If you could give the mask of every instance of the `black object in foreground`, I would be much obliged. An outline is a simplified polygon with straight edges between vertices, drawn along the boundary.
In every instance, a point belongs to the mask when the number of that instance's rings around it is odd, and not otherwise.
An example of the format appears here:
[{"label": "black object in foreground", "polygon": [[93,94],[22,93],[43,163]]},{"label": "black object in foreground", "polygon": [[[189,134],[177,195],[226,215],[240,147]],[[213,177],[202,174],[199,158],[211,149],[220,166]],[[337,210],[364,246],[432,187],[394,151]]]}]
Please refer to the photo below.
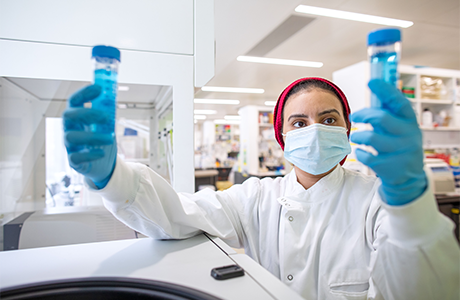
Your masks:
[{"label": "black object in foreground", "polygon": [[47,300],[121,300],[127,299],[146,300],[162,299],[163,300],[221,300],[221,299],[201,291],[180,285],[160,281],[132,278],[110,277],[95,277],[93,278],[80,278],[43,282],[7,288],[0,290],[0,299],[5,300],[11,299],[20,300],[32,299]]},{"label": "black object in foreground", "polygon": [[244,271],[240,266],[236,265],[229,265],[227,266],[220,267],[216,268],[213,268],[211,272],[211,276],[215,278],[217,280],[223,280],[231,278],[243,276],[244,275]]}]

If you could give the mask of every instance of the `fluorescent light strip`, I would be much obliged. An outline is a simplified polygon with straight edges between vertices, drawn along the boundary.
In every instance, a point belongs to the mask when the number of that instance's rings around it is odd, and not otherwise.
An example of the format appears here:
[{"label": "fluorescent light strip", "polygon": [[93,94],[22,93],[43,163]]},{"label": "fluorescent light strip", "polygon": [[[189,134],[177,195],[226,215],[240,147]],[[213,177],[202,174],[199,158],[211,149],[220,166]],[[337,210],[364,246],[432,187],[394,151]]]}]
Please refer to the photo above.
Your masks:
[{"label": "fluorescent light strip", "polygon": [[118,91],[128,91],[129,90],[129,86],[118,86]]},{"label": "fluorescent light strip", "polygon": [[215,92],[220,92],[239,93],[253,93],[260,94],[264,93],[264,89],[254,88],[246,88],[226,87],[219,87],[205,86],[201,88],[202,91]]},{"label": "fluorescent light strip", "polygon": [[206,115],[194,115],[194,119],[197,120],[202,120],[206,119]]},{"label": "fluorescent light strip", "polygon": [[267,106],[276,106],[276,102],[278,101],[266,101],[263,103]]},{"label": "fluorescent light strip", "polygon": [[195,111],[194,109],[194,114],[201,115],[208,115],[217,114],[217,111],[215,110],[202,110],[196,109]]},{"label": "fluorescent light strip", "polygon": [[300,5],[296,7],[295,11],[301,13],[316,15],[349,20],[370,23],[391,26],[395,26],[405,28],[411,27],[414,23],[410,21],[389,18],[370,15],[336,10],[317,7],[308,6],[304,5]]},{"label": "fluorescent light strip", "polygon": [[194,103],[209,104],[221,104],[232,105],[236,105],[240,104],[240,101],[238,100],[219,99],[194,99]]},{"label": "fluorescent light strip", "polygon": [[228,115],[224,116],[224,119],[227,120],[240,120],[241,118],[241,116],[237,115]]},{"label": "fluorescent light strip", "polygon": [[310,67],[315,68],[319,68],[323,66],[323,63],[319,62],[304,61],[298,60],[279,59],[273,58],[258,57],[248,56],[238,56],[237,59],[238,61],[247,62],[261,63],[270,64],[282,65],[295,66]]},{"label": "fluorescent light strip", "polygon": [[240,121],[238,120],[229,120],[221,119],[217,119],[213,121],[215,122],[213,123],[218,124],[240,124]]}]

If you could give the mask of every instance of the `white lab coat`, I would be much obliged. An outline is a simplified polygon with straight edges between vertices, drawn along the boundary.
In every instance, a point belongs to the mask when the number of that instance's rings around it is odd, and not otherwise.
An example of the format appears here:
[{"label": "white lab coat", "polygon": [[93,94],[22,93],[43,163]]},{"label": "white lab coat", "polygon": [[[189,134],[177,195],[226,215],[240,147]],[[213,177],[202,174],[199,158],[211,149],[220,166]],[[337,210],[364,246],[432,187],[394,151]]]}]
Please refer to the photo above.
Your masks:
[{"label": "white lab coat", "polygon": [[103,197],[106,208],[128,226],[152,238],[180,239],[190,237],[204,231],[221,238],[233,247],[244,247],[246,253],[286,284],[307,299],[459,299],[459,285],[460,251],[453,234],[453,223],[438,212],[433,194],[428,190],[417,200],[402,206],[388,206],[381,201],[377,190],[381,182],[375,178],[345,169],[340,166],[306,191],[298,182],[294,170],[284,177],[262,179],[250,178],[241,185],[236,185],[225,191],[217,192],[206,189],[194,194],[182,193],[177,194],[165,180],[146,166],[124,162],[118,158],[112,178],[105,188],[98,191]]}]

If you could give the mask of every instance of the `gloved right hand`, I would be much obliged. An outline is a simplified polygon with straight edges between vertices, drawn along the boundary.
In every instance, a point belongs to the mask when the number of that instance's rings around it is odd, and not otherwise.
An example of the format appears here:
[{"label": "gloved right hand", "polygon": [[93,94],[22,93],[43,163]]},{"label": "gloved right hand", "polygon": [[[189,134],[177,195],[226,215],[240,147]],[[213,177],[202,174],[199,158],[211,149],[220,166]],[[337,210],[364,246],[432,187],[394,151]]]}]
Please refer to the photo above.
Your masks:
[{"label": "gloved right hand", "polygon": [[423,169],[423,160],[424,156],[422,138],[422,133],[418,125],[416,116],[408,99],[394,86],[382,80],[375,79],[369,82],[369,87],[382,103],[382,108],[365,108],[352,114],[351,121],[361,123],[370,123],[373,127],[374,131],[363,131],[354,133],[351,137],[351,142],[372,146],[379,154],[375,156],[361,149],[356,149],[357,159],[371,168],[381,178],[382,184],[380,188],[381,199],[391,205],[404,205],[418,198],[426,191],[428,183],[426,175]]},{"label": "gloved right hand", "polygon": [[72,95],[68,100],[67,108],[63,114],[64,136],[65,145],[67,150],[69,163],[72,168],[83,175],[94,183],[97,188],[101,189],[105,187],[111,178],[116,163],[117,145],[115,139],[115,134],[106,134],[90,132],[88,129],[91,124],[102,124],[110,121],[110,116],[104,111],[86,108],[83,107],[84,103],[89,102],[97,97],[101,92],[101,87],[97,85],[91,85],[81,89]]}]

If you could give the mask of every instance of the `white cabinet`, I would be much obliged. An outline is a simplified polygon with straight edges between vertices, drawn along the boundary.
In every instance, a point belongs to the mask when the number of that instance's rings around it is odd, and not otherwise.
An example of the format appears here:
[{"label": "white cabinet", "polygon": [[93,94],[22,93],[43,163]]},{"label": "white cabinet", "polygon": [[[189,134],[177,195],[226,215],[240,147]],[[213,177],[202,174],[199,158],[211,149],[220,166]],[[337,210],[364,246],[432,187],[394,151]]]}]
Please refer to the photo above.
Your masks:
[{"label": "white cabinet", "polygon": [[[5,212],[34,210],[43,208],[46,194],[45,177],[45,119],[49,117],[60,117],[66,106],[65,100],[72,93],[92,81],[91,47],[97,44],[107,44],[120,48],[121,54],[119,84],[130,88],[130,96],[123,100],[123,93],[119,93],[118,100],[125,107],[118,110],[117,115],[133,120],[148,120],[150,124],[150,149],[158,148],[159,119],[172,110],[172,122],[175,126],[172,138],[174,187],[179,192],[194,192],[193,137],[193,89],[205,84],[214,76],[214,0],[184,0],[170,1],[150,0],[128,1],[89,0],[73,1],[41,0],[0,0],[0,119],[3,128],[18,128],[13,141],[6,146],[2,143],[0,154],[0,183],[0,195],[8,195],[0,198],[0,218]],[[149,164],[154,170],[158,169],[158,156],[152,152],[149,156]],[[9,138],[11,133],[0,129],[0,139]],[[26,110],[30,115],[21,112]]]},{"label": "white cabinet", "polygon": [[148,0],[128,1],[116,0],[112,1],[100,0],[85,0],[73,1],[45,0],[32,1],[28,0],[0,0],[0,37],[4,39],[71,45],[86,46],[91,47],[98,44],[107,44],[123,49],[193,55],[194,7],[193,1],[184,0],[168,1]]},{"label": "white cabinet", "polygon": [[[420,126],[423,131],[423,142],[424,148],[451,148],[460,146],[460,117],[459,113],[460,99],[460,71],[434,68],[400,65],[398,68],[403,88],[414,89],[414,98],[408,98],[411,102]],[[364,107],[370,107],[370,91],[367,86],[370,76],[370,69],[368,61],[364,61],[339,70],[333,73],[333,81],[343,90],[349,101],[352,113]],[[432,112],[435,118],[441,114],[447,115],[448,122],[441,124],[437,127],[422,125],[422,112],[427,108]],[[426,93],[427,89],[422,89],[422,85],[426,80],[437,81],[437,85],[433,83],[432,88],[437,91],[436,95]]]}]

